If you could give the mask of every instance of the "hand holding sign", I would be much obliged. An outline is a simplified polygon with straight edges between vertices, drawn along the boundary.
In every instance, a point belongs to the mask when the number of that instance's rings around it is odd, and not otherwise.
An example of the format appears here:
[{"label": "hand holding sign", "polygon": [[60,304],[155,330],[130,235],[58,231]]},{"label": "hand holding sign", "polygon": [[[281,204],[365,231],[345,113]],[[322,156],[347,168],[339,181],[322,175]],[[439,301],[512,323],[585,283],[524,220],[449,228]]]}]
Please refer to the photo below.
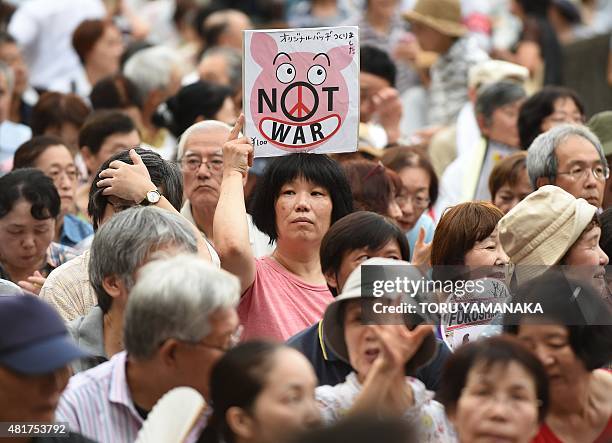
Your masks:
[{"label": "hand holding sign", "polygon": [[278,31],[245,31],[244,113],[246,118],[245,131],[257,149],[257,156],[273,156],[296,152],[313,152],[322,153],[355,151],[357,146],[359,101],[358,78],[359,74],[358,31],[356,27],[297,29]]},{"label": "hand holding sign", "polygon": [[235,172],[239,172],[244,178],[247,175],[249,167],[252,166],[253,158],[253,147],[249,140],[246,136],[239,137],[244,123],[244,115],[241,113],[235,125],[232,129],[228,137],[228,141],[224,144],[223,149],[224,174]]}]

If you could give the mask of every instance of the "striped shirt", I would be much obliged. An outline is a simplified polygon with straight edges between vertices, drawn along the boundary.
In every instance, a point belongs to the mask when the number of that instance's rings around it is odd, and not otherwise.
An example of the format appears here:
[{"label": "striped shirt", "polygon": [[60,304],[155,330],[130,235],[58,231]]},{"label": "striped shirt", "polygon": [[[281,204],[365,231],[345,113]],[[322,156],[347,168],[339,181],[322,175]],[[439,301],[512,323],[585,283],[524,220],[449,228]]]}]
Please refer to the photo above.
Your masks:
[{"label": "striped shirt", "polygon": [[[109,361],[89,370],[77,374],[71,378],[67,388],[62,395],[56,413],[56,421],[67,422],[71,431],[80,433],[100,443],[128,443],[134,441],[144,421],[137,411],[132,400],[126,376],[126,351],[115,355]],[[205,424],[204,418],[198,422],[189,436],[186,442],[195,442]]]}]

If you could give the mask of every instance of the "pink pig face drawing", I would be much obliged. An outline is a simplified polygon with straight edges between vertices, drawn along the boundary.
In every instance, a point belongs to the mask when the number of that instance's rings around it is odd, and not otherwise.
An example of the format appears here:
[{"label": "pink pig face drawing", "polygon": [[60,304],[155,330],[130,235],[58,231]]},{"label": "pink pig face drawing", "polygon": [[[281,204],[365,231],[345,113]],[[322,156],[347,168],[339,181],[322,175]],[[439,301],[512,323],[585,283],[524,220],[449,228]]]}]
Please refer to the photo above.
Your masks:
[{"label": "pink pig face drawing", "polygon": [[253,120],[260,133],[268,142],[283,150],[291,152],[312,150],[335,135],[346,118],[349,106],[349,95],[347,85],[341,71],[349,65],[353,59],[348,45],[332,48],[327,53],[299,52],[279,52],[276,41],[266,33],[254,33],[252,37],[251,50],[252,57],[262,69],[254,84],[250,99],[250,109]]}]

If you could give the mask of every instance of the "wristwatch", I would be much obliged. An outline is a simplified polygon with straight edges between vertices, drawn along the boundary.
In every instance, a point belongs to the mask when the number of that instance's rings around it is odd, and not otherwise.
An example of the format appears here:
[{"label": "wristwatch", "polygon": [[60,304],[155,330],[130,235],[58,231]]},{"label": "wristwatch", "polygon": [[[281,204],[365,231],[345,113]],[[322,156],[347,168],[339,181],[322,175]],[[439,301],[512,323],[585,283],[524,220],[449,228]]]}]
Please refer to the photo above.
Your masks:
[{"label": "wristwatch", "polygon": [[140,203],[140,205],[145,206],[157,204],[160,200],[161,196],[160,192],[157,190],[152,190],[148,192],[147,193],[145,197]]}]

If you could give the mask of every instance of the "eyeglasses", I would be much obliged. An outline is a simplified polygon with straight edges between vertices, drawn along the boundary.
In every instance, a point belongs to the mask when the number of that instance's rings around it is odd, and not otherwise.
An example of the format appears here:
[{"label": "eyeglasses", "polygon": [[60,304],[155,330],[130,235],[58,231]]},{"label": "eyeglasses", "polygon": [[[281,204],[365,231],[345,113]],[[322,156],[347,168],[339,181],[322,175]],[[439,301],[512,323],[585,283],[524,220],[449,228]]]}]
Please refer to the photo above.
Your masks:
[{"label": "eyeglasses", "polygon": [[70,181],[74,181],[78,180],[80,175],[78,169],[75,167],[69,167],[65,169],[53,169],[47,173],[48,177],[52,179],[54,182],[61,178],[61,174],[65,174]]},{"label": "eyeglasses", "polygon": [[478,400],[479,405],[482,407],[490,407],[496,404],[501,404],[507,407],[512,411],[516,411],[521,405],[534,404],[539,407],[543,404],[541,400],[532,397],[528,394],[514,394],[498,395],[498,393],[488,390],[479,390],[481,389],[472,390],[468,388],[464,388],[461,392],[462,397],[464,395],[472,397]]},{"label": "eyeglasses", "polygon": [[428,207],[431,201],[429,198],[420,196],[415,196],[408,194],[404,194],[396,197],[396,201],[398,205],[402,206],[412,201],[413,201],[414,206],[420,209],[423,209]]},{"label": "eyeglasses", "polygon": [[214,349],[220,351],[224,353],[235,347],[240,341],[244,327],[241,324],[230,336],[228,346],[215,345],[203,342],[189,343],[192,345],[197,346],[201,346],[207,348]]},{"label": "eyeglasses", "polygon": [[588,176],[588,172],[591,171],[595,179],[602,181],[607,180],[610,175],[610,169],[600,165],[591,168],[579,167],[574,167],[571,171],[565,172],[558,172],[557,175],[567,175],[574,181],[584,179]]},{"label": "eyeglasses", "polygon": [[184,170],[191,172],[195,172],[200,168],[202,164],[206,164],[210,172],[220,172],[223,167],[223,160],[216,158],[211,159],[209,158],[205,160],[199,157],[182,157],[181,164]]}]

